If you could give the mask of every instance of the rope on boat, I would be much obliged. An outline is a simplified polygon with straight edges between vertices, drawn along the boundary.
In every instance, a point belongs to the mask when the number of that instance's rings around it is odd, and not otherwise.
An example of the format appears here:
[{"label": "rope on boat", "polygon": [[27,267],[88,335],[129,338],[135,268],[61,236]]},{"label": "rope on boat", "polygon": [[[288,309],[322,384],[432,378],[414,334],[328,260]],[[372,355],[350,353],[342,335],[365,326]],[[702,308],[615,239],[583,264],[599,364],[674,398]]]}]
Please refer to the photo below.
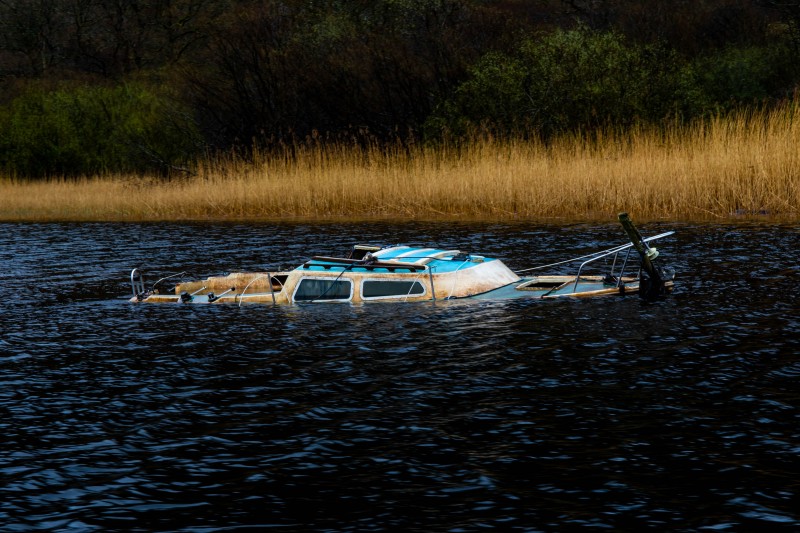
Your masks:
[{"label": "rope on boat", "polygon": [[[263,278],[267,278],[270,286],[270,291],[272,296],[273,304],[275,304],[275,298],[274,291],[272,288],[272,282],[271,278],[272,274],[268,272],[268,273],[264,275],[260,275],[255,277],[249,282],[247,284],[242,291],[237,297],[239,298],[239,307],[241,307],[243,302],[243,298],[247,289],[256,281]],[[280,279],[276,281],[280,283]]]},{"label": "rope on boat", "polygon": [[455,274],[453,282],[451,289],[450,294],[446,299],[452,299],[454,294],[458,278],[458,274],[461,268],[466,264],[470,262],[468,254],[467,257],[456,269],[454,273]]},{"label": "rope on boat", "polygon": [[[354,263],[346,266],[343,269],[339,274],[322,293],[318,296],[310,300],[309,303],[313,303],[323,298],[333,287],[341,278],[344,273],[351,269],[355,266],[361,266]],[[367,264],[367,261],[364,261],[363,264]]]},{"label": "rope on boat", "polygon": [[410,297],[416,283],[417,284],[421,280],[423,275],[425,271],[419,271],[420,273],[412,280],[408,291],[406,295],[402,297],[403,302],[404,301],[408,301],[409,296]]},{"label": "rope on boat", "polygon": [[183,271],[178,273],[173,274],[163,277],[157,281],[152,285],[153,290],[155,290],[158,285],[162,282],[168,279],[175,277],[182,276],[187,274],[187,271]]},{"label": "rope on boat", "polygon": [[608,249],[601,252],[596,252],[582,256],[577,257],[558,262],[514,271],[514,273],[519,274],[531,271],[554,267],[578,261],[578,260],[595,257],[607,252],[611,252],[620,251],[633,245],[621,245],[620,247]]},{"label": "rope on boat", "polygon": [[[626,243],[628,244],[621,245],[582,256],[554,263],[514,271],[515,274],[519,274],[536,270],[554,267],[584,259],[600,256],[604,254],[609,255],[632,247],[633,243]],[[664,233],[643,239],[644,242],[646,242],[669,236],[675,233],[674,231],[670,231]]]}]

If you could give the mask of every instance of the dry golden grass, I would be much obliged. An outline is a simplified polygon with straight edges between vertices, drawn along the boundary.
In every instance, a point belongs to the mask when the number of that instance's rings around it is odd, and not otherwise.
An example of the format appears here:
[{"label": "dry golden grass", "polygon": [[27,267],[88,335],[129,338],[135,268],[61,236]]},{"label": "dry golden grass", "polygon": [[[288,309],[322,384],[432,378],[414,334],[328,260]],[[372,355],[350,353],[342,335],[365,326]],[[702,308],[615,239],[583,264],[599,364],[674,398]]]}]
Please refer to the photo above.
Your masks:
[{"label": "dry golden grass", "polygon": [[546,146],[536,142],[481,140],[466,148],[352,149],[345,146],[294,147],[294,156],[256,155],[254,163],[233,159],[199,163],[195,177],[165,182],[153,177],[116,176],[42,182],[7,179],[0,181],[0,220],[118,220],[122,221],[222,219],[360,219],[377,217],[401,219],[478,219],[517,220],[550,218],[607,219],[627,210],[638,219],[697,219],[766,213],[773,217],[798,218],[800,202],[800,103],[796,100],[776,110],[748,113],[688,125],[620,132],[608,131],[589,137],[568,137]]}]

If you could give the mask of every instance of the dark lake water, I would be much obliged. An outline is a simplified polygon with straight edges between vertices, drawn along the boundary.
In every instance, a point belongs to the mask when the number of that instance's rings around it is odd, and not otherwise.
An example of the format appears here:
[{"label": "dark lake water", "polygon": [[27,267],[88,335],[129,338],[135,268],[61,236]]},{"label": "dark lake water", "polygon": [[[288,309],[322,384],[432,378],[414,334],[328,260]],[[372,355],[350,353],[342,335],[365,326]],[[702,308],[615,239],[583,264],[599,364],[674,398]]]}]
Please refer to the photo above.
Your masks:
[{"label": "dark lake water", "polygon": [[800,530],[800,271],[798,226],[765,223],[642,225],[645,236],[674,229],[678,234],[659,242],[662,255],[677,271],[675,294],[648,304],[634,296],[582,301],[452,301],[416,304],[269,306],[211,306],[129,305],[129,269],[189,270],[200,276],[228,271],[291,267],[313,255],[340,255],[356,242],[433,244],[502,256],[512,268],[536,266],[626,241],[618,224],[437,224],[272,225],[268,224],[1,224],[0,240],[0,531],[239,531],[263,529],[335,531],[626,530]]}]

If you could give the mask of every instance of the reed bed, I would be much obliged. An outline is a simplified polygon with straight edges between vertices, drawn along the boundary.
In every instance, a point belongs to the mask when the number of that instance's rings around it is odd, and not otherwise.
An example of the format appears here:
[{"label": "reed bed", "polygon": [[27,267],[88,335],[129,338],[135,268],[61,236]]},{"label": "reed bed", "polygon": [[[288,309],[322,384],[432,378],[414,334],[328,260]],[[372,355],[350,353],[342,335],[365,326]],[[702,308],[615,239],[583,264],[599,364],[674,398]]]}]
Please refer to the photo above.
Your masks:
[{"label": "reed bed", "polygon": [[746,112],[685,125],[677,123],[660,127],[614,130],[564,137],[546,145],[535,141],[484,139],[458,148],[445,145],[356,148],[343,145],[296,145],[281,153],[257,153],[247,161],[233,157],[198,162],[194,176],[166,181],[152,176],[104,176],[36,182],[10,178],[0,180],[0,220],[30,221],[137,221],[254,219],[470,219],[529,220],[550,218],[609,219],[624,209],[640,219],[697,219],[763,216],[798,218],[800,202],[800,102],[796,100],[776,109]]}]

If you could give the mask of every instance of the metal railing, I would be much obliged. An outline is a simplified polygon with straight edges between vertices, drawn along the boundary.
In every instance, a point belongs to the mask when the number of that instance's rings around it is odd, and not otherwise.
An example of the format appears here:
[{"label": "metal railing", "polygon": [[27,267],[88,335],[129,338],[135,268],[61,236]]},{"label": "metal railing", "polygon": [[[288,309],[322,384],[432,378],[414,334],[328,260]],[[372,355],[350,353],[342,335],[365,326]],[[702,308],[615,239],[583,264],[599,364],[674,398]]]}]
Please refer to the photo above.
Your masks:
[{"label": "metal railing", "polygon": [[[632,242],[612,248],[597,252],[588,256],[584,256],[568,261],[570,262],[587,257],[591,257],[580,265],[574,284],[573,293],[577,291],[578,284],[580,279],[581,272],[586,265],[614,254],[614,260],[611,267],[610,276],[617,278],[617,288],[621,284],[625,268],[627,264],[631,249],[633,246]],[[614,269],[615,269],[619,253],[627,249],[627,252],[618,276],[614,276]],[[675,231],[670,231],[657,235],[642,239],[645,243],[672,235]]]},{"label": "metal railing", "polygon": [[130,279],[131,283],[132,295],[136,298],[145,293],[145,284],[143,275],[138,268],[134,268],[131,272]]}]

